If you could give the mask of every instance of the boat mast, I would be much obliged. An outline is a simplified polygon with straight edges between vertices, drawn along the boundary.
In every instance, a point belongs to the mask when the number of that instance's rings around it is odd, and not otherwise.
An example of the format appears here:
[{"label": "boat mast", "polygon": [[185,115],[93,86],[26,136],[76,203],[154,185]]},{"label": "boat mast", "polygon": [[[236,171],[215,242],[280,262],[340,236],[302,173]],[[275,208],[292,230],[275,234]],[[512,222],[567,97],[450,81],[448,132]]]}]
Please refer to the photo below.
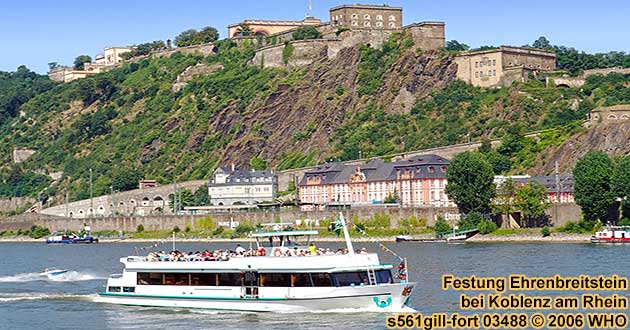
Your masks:
[{"label": "boat mast", "polygon": [[341,222],[345,240],[349,256],[350,255],[355,255],[355,254],[352,243],[350,239],[349,231],[348,230],[345,219],[343,216],[342,212],[339,212],[339,217]]}]

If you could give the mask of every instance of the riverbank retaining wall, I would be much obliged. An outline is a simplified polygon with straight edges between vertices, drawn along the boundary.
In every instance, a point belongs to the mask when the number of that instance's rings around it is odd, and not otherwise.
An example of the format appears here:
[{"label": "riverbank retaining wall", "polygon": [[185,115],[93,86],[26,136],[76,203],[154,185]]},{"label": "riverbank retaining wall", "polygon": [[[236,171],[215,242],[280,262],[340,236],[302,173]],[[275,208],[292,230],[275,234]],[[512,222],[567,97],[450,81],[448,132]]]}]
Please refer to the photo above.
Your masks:
[{"label": "riverbank retaining wall", "polygon": [[[85,224],[90,225],[93,231],[114,230],[135,231],[138,225],[142,224],[146,230],[171,230],[176,226],[183,230],[187,226],[194,230],[198,228],[197,224],[200,219],[207,217],[207,215],[170,215],[102,217],[79,219],[32,214],[17,216],[0,220],[0,232],[10,230],[27,229],[34,225],[38,225],[48,228],[52,231],[61,230],[81,230]],[[384,214],[389,217],[391,227],[396,228],[401,220],[408,219],[413,216],[420,219],[426,219],[428,226],[433,226],[438,217],[443,217],[453,224],[457,222],[459,215],[457,208],[439,207],[404,208],[377,206],[379,207],[357,207],[343,211],[345,216],[349,219],[363,221]],[[215,226],[222,226],[227,227],[231,223],[235,224],[246,222],[254,225],[259,223],[290,222],[307,219],[317,220],[326,219],[334,219],[339,211],[316,211],[284,210],[279,211],[242,212],[238,213],[219,213],[211,214]],[[548,211],[554,226],[561,226],[570,221],[578,221],[580,217],[580,208],[574,204],[559,204],[556,208],[552,207]]]}]

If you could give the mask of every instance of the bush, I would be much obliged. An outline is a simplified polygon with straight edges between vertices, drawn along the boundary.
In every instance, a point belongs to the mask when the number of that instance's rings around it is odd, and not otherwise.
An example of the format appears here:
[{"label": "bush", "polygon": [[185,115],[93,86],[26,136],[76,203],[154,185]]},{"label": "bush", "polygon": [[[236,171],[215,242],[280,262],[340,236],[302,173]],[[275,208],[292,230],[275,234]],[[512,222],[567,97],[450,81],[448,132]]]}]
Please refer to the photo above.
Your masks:
[{"label": "bush", "polygon": [[139,224],[136,229],[136,232],[139,233],[143,232],[145,229],[143,225],[144,224]]},{"label": "bush", "polygon": [[235,235],[240,236],[244,234],[246,234],[255,230],[255,228],[248,223],[240,223],[235,229]]},{"label": "bush", "polygon": [[215,223],[211,216],[206,216],[206,217],[196,220],[196,222],[195,227],[201,230],[213,230],[215,226]]},{"label": "bush", "polygon": [[302,27],[298,28],[295,32],[293,32],[292,36],[294,40],[318,39],[322,39],[322,33],[317,30],[317,28],[310,26],[306,26],[308,27]]},{"label": "bush", "polygon": [[30,231],[27,232],[29,237],[36,239],[49,235],[50,233],[49,229],[36,225],[35,225],[31,227]]},{"label": "bush", "polygon": [[495,222],[485,219],[478,224],[477,228],[478,228],[480,233],[483,235],[489,234],[493,232],[498,228]]},{"label": "bush", "polygon": [[620,220],[618,224],[620,226],[630,226],[630,218],[624,218]]},{"label": "bush", "polygon": [[178,233],[182,230],[177,226],[175,226],[172,231],[176,233]]},{"label": "bush", "polygon": [[567,222],[564,226],[559,228],[558,231],[566,233],[578,234],[591,233],[601,224],[597,221],[585,220],[581,220],[578,222]]},{"label": "bush", "polygon": [[484,219],[483,215],[481,213],[477,212],[471,212],[463,218],[458,222],[458,225],[460,229],[472,228],[476,228]]},{"label": "bush", "polygon": [[213,236],[217,236],[223,233],[224,232],[224,228],[223,227],[219,227],[215,229],[212,233]]},{"label": "bush", "polygon": [[452,230],[452,228],[449,224],[444,218],[440,217],[439,217],[434,226],[434,229],[435,233],[442,233],[447,232]]},{"label": "bush", "polygon": [[547,237],[551,235],[551,231],[549,227],[546,226],[542,228],[541,233],[543,237]]}]

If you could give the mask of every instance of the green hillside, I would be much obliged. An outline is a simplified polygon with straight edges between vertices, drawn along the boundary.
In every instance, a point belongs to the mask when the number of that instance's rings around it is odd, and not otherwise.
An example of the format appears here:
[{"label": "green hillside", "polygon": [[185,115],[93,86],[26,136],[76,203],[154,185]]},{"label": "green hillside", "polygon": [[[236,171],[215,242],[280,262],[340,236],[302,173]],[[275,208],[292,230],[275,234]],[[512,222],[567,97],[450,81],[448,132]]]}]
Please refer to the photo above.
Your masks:
[{"label": "green hillside", "polygon": [[[266,160],[270,167],[280,169],[310,165],[327,160],[387,155],[392,153],[490,138],[504,138],[504,145],[496,150],[486,150],[497,172],[518,171],[532,167],[545,144],[558,144],[581,129],[579,123],[594,106],[630,102],[629,77],[621,75],[589,78],[587,85],[580,89],[548,88],[536,80],[499,89],[480,89],[455,80],[451,52],[444,51],[427,54],[411,50],[410,39],[403,34],[395,36],[380,50],[358,47],[343,50],[335,60],[316,61],[307,67],[292,69],[263,69],[246,65],[255,52],[252,46],[238,47],[226,40],[217,43],[217,54],[208,57],[177,54],[167,57],[152,57],[127,64],[111,71],[65,84],[53,84],[45,77],[21,69],[14,73],[0,73],[0,197],[34,196],[53,181],[44,173],[63,172],[62,178],[45,191],[45,195],[60,197],[69,189],[71,201],[88,197],[89,168],[94,170],[94,195],[109,193],[111,185],[116,190],[133,189],[140,178],[152,178],[164,183],[179,180],[207,178],[217,164],[230,163],[245,167],[253,158]],[[413,94],[417,99],[410,112],[392,111],[390,104],[403,84],[421,80],[426,83]],[[195,78],[177,93],[172,90],[177,76],[193,65],[207,66],[213,72]],[[14,148],[34,149],[38,152],[23,164],[12,164],[11,155]],[[535,141],[520,137],[523,132],[556,128]],[[411,69],[419,62],[429,62],[424,72],[413,76]],[[7,99],[9,92],[22,96]],[[4,83],[16,78],[20,83]]]}]

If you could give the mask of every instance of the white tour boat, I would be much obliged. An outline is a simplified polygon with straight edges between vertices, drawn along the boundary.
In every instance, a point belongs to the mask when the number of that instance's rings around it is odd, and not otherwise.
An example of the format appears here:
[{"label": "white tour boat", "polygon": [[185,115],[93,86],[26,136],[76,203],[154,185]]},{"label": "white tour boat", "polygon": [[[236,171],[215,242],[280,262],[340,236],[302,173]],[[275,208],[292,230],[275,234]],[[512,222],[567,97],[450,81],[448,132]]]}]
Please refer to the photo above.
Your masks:
[{"label": "white tour boat", "polygon": [[165,257],[152,254],[146,257],[133,256],[125,257],[120,260],[125,266],[122,274],[111,275],[107,282],[105,292],[99,292],[99,301],[113,304],[240,311],[279,312],[321,311],[339,309],[364,309],[382,311],[399,310],[405,306],[416,283],[408,282],[406,260],[399,257],[402,262],[396,269],[397,276],[392,275],[393,265],[380,264],[378,254],[365,252],[355,253],[343,216],[340,214],[338,221],[346,241],[347,253],[332,252],[329,248],[323,253],[314,252],[315,246],[297,246],[297,239],[317,235],[317,230],[306,230],[261,232],[250,235],[256,239],[256,249],[246,253],[243,247],[237,248],[237,255],[224,253],[201,260],[193,254],[173,259],[191,258],[186,261],[161,261]]}]

